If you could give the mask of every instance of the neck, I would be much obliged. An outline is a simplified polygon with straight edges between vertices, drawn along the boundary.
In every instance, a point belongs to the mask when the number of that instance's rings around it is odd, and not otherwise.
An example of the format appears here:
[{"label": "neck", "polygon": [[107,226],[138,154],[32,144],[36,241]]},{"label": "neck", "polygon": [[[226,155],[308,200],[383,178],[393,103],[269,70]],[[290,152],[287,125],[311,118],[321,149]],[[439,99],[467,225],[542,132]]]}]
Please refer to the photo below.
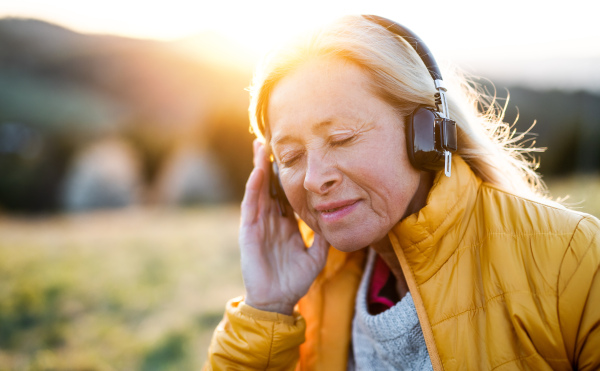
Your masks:
[{"label": "neck", "polygon": [[414,214],[420,211],[426,204],[427,197],[433,185],[434,173],[422,171],[420,175],[420,179],[418,187],[402,218],[403,219],[410,215]]},{"label": "neck", "polygon": [[384,261],[389,268],[396,279],[396,289],[400,298],[403,298],[409,290],[406,280],[397,257],[393,249],[393,247],[387,235],[385,238],[378,242],[371,245],[371,246]]},{"label": "neck", "polygon": [[[369,247],[373,248],[388,266],[395,277],[397,281],[397,290],[400,298],[403,298],[409,291],[407,283],[399,262],[389,238],[386,236],[381,240],[373,244]],[[421,172],[421,176],[419,185],[402,219],[419,211],[426,205],[426,200],[433,183],[433,174],[429,172]]]}]

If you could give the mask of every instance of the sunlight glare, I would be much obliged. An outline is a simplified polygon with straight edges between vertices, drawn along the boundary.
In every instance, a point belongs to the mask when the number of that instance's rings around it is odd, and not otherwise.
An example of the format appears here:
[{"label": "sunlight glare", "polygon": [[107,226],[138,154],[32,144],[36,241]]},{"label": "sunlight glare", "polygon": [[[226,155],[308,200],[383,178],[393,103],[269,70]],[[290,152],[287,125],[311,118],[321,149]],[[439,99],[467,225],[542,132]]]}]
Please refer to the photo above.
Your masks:
[{"label": "sunlight glare", "polygon": [[[294,2],[271,0],[233,1],[210,1],[172,0],[168,2],[106,0],[102,1],[53,0],[51,7],[43,0],[4,0],[0,12],[0,17],[9,16],[37,18],[59,24],[79,32],[107,34],[138,38],[155,39],[169,41],[186,39],[208,33],[219,33],[243,47],[245,53],[258,57],[274,46],[307,29],[346,14],[377,14],[401,23],[421,37],[441,64],[448,60],[460,65],[476,64],[484,67],[486,74],[512,76],[505,66],[517,65],[524,60],[562,59],[567,66],[572,64],[580,67],[561,69],[560,75],[581,82],[592,80],[586,86],[600,83],[600,75],[593,65],[600,56],[600,28],[596,26],[595,12],[577,10],[589,8],[588,0],[573,0],[567,5],[558,7],[539,0],[506,0],[501,3],[485,3],[475,0],[458,0],[451,2],[440,0],[431,0],[427,2],[375,0],[368,1],[350,0],[343,1],[309,0]],[[580,61],[589,61],[590,67],[583,68]]]}]

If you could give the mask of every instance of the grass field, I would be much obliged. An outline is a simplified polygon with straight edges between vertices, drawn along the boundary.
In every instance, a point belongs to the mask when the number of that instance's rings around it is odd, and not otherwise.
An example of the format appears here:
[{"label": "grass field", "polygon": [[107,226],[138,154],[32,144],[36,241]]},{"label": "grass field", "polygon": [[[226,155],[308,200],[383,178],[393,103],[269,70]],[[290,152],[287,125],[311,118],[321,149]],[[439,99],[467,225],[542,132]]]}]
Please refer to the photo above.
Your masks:
[{"label": "grass field", "polygon": [[185,210],[131,210],[35,219],[0,218],[0,370],[198,370],[206,357],[206,352],[212,331],[220,319],[227,299],[243,293],[237,244],[238,214],[237,206]]},{"label": "grass field", "polygon": [[[206,357],[206,352],[212,331],[220,319],[227,299],[243,293],[237,244],[238,205],[208,207],[197,209],[135,209],[74,215],[62,215],[34,219],[9,216],[0,217],[0,370],[69,370],[74,371],[119,370],[199,370]],[[582,176],[548,182],[554,195],[561,197],[571,194],[567,202],[579,207],[581,211],[600,216],[600,177]]]}]

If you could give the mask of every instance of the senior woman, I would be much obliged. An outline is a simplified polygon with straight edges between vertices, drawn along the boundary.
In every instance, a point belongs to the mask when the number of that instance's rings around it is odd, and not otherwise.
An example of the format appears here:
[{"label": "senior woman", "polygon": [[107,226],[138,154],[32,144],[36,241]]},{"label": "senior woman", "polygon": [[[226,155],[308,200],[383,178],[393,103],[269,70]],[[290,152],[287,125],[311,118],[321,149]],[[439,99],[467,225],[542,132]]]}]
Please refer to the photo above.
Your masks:
[{"label": "senior woman", "polygon": [[[342,19],[271,55],[256,73],[250,110],[253,128],[259,139],[254,145],[254,168],[248,180],[242,210],[239,242],[246,295],[228,302],[224,319],[217,327],[209,351],[206,369],[299,370],[486,369],[600,369],[600,234],[600,222],[591,216],[569,211],[542,198],[541,183],[494,109],[480,115],[476,107],[483,102],[465,84],[448,87],[447,97],[436,93],[437,79],[414,48],[394,30],[399,26],[375,17],[350,16]],[[420,148],[413,148],[417,113],[431,116],[440,129],[433,135],[448,144],[435,167],[414,162]],[[271,159],[278,165],[280,182],[290,205],[269,197]],[[452,133],[456,122],[458,148],[453,154]],[[442,162],[445,171],[435,171]]]}]

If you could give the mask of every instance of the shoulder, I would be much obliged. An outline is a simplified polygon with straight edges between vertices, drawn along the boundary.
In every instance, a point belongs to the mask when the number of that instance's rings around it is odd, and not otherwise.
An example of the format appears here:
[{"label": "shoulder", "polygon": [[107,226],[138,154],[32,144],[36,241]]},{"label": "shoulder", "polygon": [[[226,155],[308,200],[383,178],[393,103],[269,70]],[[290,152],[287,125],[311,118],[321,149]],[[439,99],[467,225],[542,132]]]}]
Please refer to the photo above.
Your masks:
[{"label": "shoulder", "polygon": [[493,218],[492,230],[518,234],[545,234],[553,236],[578,234],[583,233],[582,237],[592,238],[600,233],[600,222],[593,216],[568,209],[557,203],[549,200],[528,198],[508,192],[487,183],[482,183],[478,197],[479,213],[488,218]]},{"label": "shoulder", "polygon": [[[479,192],[476,213],[481,221],[479,225],[480,239],[487,241],[482,245],[491,250],[492,255],[503,255],[502,259],[495,260],[506,263],[508,259],[514,264],[522,263],[525,270],[539,273],[538,277],[545,281],[542,286],[552,287],[552,291],[560,291],[578,271],[583,270],[593,275],[600,263],[600,221],[593,216],[571,210],[550,201],[530,199],[513,194],[483,182]],[[590,260],[582,265],[584,259]]]}]

